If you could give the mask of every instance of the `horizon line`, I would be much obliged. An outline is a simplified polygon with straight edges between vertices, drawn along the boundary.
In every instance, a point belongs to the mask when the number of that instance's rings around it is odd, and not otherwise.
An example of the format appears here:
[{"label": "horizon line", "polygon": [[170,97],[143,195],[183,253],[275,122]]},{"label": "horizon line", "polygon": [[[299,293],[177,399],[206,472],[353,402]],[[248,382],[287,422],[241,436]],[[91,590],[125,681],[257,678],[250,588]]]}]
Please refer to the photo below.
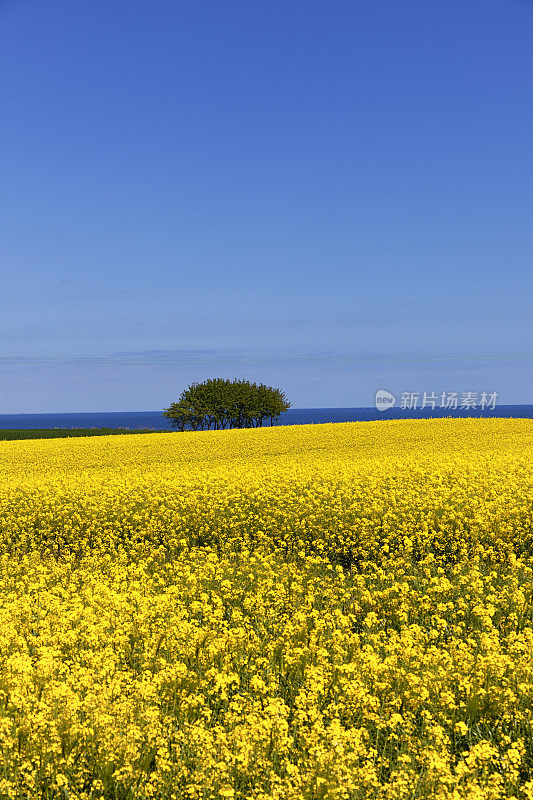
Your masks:
[{"label": "horizon line", "polygon": [[[163,410],[150,410],[122,411],[60,411],[48,412],[44,411],[34,412],[0,412],[0,417],[9,416],[47,416],[77,414],[95,414],[99,415],[104,414],[163,414]],[[323,411],[346,410],[372,410],[378,412],[381,416],[386,417],[388,413],[393,412],[411,413],[426,410],[422,408],[408,409],[402,409],[399,407],[393,407],[385,411],[380,411],[373,405],[368,406],[324,406],[302,407],[292,407],[287,411],[281,414],[285,414],[291,411]],[[494,410],[499,408],[528,407],[533,407],[533,402],[527,403],[507,403],[497,404]],[[462,409],[428,409],[427,410],[459,411]],[[479,409],[472,409],[473,414]]]}]

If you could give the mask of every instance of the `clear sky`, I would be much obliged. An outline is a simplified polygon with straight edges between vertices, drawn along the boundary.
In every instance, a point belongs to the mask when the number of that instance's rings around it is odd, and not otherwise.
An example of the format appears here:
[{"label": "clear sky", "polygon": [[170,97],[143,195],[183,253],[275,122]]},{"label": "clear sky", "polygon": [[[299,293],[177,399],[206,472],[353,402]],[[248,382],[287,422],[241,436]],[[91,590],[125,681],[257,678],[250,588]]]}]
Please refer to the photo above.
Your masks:
[{"label": "clear sky", "polygon": [[533,403],[533,359],[501,356],[532,354],[533,172],[533,0],[188,0],[90,0],[0,0],[0,243],[2,306],[0,318],[0,413],[158,409],[172,401],[191,380],[210,376],[255,377],[283,387],[296,407],[372,405],[376,389],[498,391],[502,403]]}]

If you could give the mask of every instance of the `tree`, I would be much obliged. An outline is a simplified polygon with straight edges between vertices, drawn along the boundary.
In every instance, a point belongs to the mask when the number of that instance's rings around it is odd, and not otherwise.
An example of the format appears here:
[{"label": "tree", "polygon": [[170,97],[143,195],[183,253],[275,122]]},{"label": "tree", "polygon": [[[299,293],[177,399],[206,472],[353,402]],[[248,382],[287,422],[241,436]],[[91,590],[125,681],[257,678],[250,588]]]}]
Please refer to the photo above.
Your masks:
[{"label": "tree", "polygon": [[200,430],[253,427],[261,427],[265,420],[269,420],[271,425],[291,406],[282,390],[261,384],[252,383],[245,380],[216,378],[207,380],[201,383],[193,383],[181,393],[179,399],[164,410],[163,415],[179,430]]}]

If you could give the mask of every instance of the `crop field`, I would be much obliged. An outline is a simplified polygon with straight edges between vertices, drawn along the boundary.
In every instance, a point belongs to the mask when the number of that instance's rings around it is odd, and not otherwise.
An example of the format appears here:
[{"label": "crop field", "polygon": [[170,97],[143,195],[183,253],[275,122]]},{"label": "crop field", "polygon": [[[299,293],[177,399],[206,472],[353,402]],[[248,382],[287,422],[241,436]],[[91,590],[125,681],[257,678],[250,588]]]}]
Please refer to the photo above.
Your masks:
[{"label": "crop field", "polygon": [[364,800],[488,800],[533,798],[533,424],[531,420],[442,419],[335,424],[193,433],[170,433],[4,442],[0,443],[0,800],[135,800],[139,799]]}]

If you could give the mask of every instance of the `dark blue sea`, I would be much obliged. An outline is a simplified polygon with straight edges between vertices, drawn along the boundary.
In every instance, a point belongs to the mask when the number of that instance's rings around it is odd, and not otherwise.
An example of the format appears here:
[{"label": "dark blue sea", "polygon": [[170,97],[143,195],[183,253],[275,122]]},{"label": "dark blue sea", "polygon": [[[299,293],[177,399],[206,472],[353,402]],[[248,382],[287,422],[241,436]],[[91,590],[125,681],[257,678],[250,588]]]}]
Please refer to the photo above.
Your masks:
[{"label": "dark blue sea", "polygon": [[[413,419],[445,417],[468,417],[533,418],[533,405],[496,405],[494,410],[458,410],[432,409],[408,410],[392,409],[382,412],[373,407],[363,408],[337,408],[291,409],[282,415],[276,425],[315,424],[334,422],[367,421],[398,419]],[[113,412],[30,414],[0,414],[0,429],[72,428],[114,428],[168,430],[173,428],[159,411],[143,411],[139,412]]]}]

